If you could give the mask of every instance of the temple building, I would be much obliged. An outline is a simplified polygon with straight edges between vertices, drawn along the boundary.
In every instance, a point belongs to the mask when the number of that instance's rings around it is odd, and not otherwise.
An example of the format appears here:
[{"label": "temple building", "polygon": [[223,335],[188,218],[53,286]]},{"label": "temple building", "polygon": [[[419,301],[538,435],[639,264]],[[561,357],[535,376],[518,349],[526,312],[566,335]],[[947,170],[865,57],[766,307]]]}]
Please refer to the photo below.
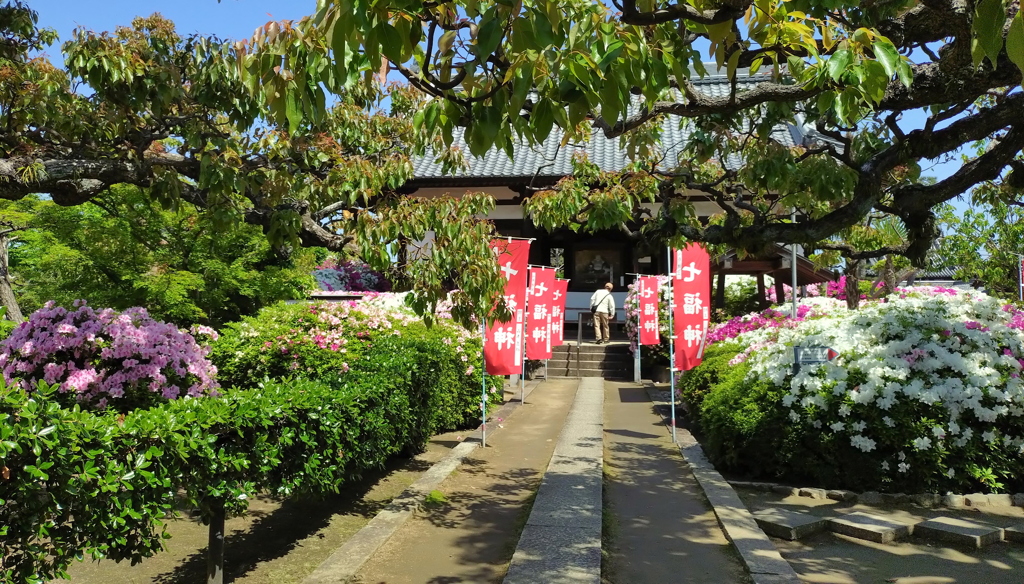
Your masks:
[{"label": "temple building", "polygon": [[[502,150],[492,149],[479,159],[466,154],[467,167],[447,174],[431,155],[414,158],[414,177],[406,185],[404,191],[419,196],[457,195],[469,192],[487,192],[498,202],[489,218],[501,235],[534,238],[529,259],[532,264],[561,267],[564,277],[570,278],[566,312],[567,325],[576,322],[580,311],[589,314],[589,299],[593,291],[610,281],[614,284],[619,323],[623,321],[622,307],[628,285],[633,282],[633,274],[667,274],[668,255],[666,249],[651,249],[618,231],[587,233],[561,229],[549,232],[534,225],[524,213],[522,202],[540,187],[548,186],[571,174],[573,155],[582,154],[604,172],[619,171],[630,162],[617,137],[610,139],[595,130],[587,143],[562,145],[563,133],[556,127],[545,141],[537,146],[517,145],[511,158]],[[790,249],[780,246],[766,257],[741,259],[732,253],[713,259],[713,272],[718,275],[746,275],[756,277],[762,290],[769,275],[778,287],[791,281]],[[663,124],[661,145],[665,168],[675,167],[678,154],[691,135],[671,117]],[[832,272],[815,268],[809,260],[798,254],[797,264],[798,284],[805,285],[834,279]],[[787,146],[803,144],[808,129],[788,125],[776,127],[772,138]],[[724,76],[710,76],[693,82],[703,91],[713,96],[728,95],[730,84]],[[723,212],[719,206],[702,193],[693,192],[692,201],[698,216],[706,217]],[[716,280],[716,300],[723,303],[725,279],[721,277]],[[742,73],[737,75],[740,84],[756,82],[760,79]],[[454,144],[468,154],[469,148],[457,132]],[[659,205],[650,205],[655,212]]]}]

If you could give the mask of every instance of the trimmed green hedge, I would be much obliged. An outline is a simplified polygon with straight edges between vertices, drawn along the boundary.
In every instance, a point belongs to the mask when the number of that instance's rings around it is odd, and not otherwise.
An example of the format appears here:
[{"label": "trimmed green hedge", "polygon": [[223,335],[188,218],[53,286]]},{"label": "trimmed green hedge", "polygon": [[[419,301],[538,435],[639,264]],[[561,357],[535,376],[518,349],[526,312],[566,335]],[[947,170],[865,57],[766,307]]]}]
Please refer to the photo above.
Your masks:
[{"label": "trimmed green hedge", "polygon": [[846,446],[839,444],[823,443],[820,433],[793,423],[781,406],[784,392],[771,384],[757,379],[746,379],[751,367],[746,362],[733,365],[729,363],[744,347],[738,343],[719,343],[708,348],[702,363],[680,379],[677,387],[694,423],[702,434],[702,445],[710,460],[721,470],[753,478],[784,478],[788,480],[808,480],[817,485],[853,487],[847,483],[840,483],[835,462],[823,459],[830,452],[842,452]]},{"label": "trimmed green hedge", "polygon": [[[176,399],[160,406],[123,415],[64,408],[50,398],[58,389],[43,384],[30,396],[18,388],[0,388],[0,582],[40,582],[63,575],[71,560],[84,554],[136,562],[161,550],[165,519],[184,503],[208,519],[225,506],[230,514],[245,511],[247,498],[263,491],[281,495],[313,495],[338,491],[342,485],[383,464],[396,453],[420,449],[434,432],[472,424],[479,415],[480,375],[465,375],[467,364],[440,330],[408,325],[395,334],[370,334],[351,344],[358,356],[346,373],[321,370],[316,378],[256,382],[250,388],[225,390],[222,398]],[[254,339],[229,335],[221,350],[247,353],[243,344]],[[239,380],[257,372],[229,366],[224,373]]]}]

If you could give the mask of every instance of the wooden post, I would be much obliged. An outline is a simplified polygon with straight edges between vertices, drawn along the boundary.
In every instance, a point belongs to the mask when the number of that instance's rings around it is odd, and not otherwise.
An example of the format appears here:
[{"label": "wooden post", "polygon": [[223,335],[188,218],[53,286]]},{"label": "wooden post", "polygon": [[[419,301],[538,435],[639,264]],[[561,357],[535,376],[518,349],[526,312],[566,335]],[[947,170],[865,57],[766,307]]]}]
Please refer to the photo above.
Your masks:
[{"label": "wooden post", "polygon": [[765,273],[759,273],[756,277],[758,297],[758,305],[761,310],[767,309],[768,302],[766,292],[765,277]]},{"label": "wooden post", "polygon": [[776,272],[774,275],[775,286],[777,298],[777,304],[781,305],[785,303],[784,279],[785,273],[784,271],[782,272]]},{"label": "wooden post", "polygon": [[726,290],[725,279],[725,273],[721,271],[718,275],[717,287],[716,291],[714,304],[716,309],[725,309],[725,294]]},{"label": "wooden post", "polygon": [[219,503],[212,511],[209,527],[207,562],[207,584],[224,584],[224,553],[225,511],[223,503]]}]

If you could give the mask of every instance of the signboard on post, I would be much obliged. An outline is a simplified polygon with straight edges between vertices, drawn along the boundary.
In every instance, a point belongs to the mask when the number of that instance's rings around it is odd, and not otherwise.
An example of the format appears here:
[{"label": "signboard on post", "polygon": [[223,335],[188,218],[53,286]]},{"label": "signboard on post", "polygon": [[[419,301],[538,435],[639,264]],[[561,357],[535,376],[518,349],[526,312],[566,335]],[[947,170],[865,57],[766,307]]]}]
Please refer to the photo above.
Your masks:
[{"label": "signboard on post", "polygon": [[682,371],[693,369],[701,363],[710,317],[711,286],[710,269],[710,256],[700,244],[692,243],[681,250],[673,250],[672,256],[673,302],[675,368]]},{"label": "signboard on post", "polygon": [[794,375],[798,373],[801,365],[824,363],[831,361],[841,354],[831,348],[823,346],[809,346],[805,347],[797,345],[793,347],[794,351]]},{"label": "signboard on post", "polygon": [[530,244],[529,240],[500,239],[491,241],[490,247],[494,250],[502,275],[506,279],[504,295],[505,303],[512,312],[511,320],[504,322],[493,322],[487,327],[484,348],[485,363],[487,372],[492,375],[507,375],[520,374],[524,363],[523,346],[523,326],[525,318],[528,258]]},{"label": "signboard on post", "polygon": [[660,343],[659,321],[659,279],[655,276],[644,276],[637,279],[637,288],[639,344],[643,346],[650,345],[656,345]]},{"label": "signboard on post", "polygon": [[552,319],[551,309],[553,304],[553,295],[555,287],[555,269],[547,267],[529,267],[530,285],[528,290],[529,304],[527,320],[526,358],[532,360],[539,360],[550,359],[552,355],[551,323]]}]

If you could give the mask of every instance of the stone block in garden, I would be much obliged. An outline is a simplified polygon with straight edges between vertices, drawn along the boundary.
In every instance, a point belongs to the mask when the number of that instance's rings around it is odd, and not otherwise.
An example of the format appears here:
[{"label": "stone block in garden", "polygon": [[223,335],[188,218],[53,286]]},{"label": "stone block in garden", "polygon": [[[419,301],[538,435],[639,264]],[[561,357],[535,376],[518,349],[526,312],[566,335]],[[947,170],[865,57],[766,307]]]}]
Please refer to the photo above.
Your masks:
[{"label": "stone block in garden", "polygon": [[826,522],[824,518],[800,512],[775,508],[769,508],[752,514],[759,527],[768,535],[789,540],[795,540],[825,529]]},{"label": "stone block in garden", "polygon": [[783,495],[790,496],[795,496],[799,494],[799,490],[800,489],[784,485],[774,485],[771,490],[772,492]]},{"label": "stone block in garden", "polygon": [[963,495],[955,494],[948,494],[943,497],[943,504],[948,507],[954,508],[959,507],[963,507],[965,503],[965,498]]},{"label": "stone block in garden", "polygon": [[989,494],[988,497],[990,505],[995,506],[1012,506],[1013,502],[1010,494]]},{"label": "stone block in garden", "polygon": [[986,507],[990,505],[989,495],[978,493],[964,495],[964,505],[971,507]]},{"label": "stone block in garden", "polygon": [[827,496],[827,492],[825,489],[815,488],[801,488],[799,491],[799,495],[803,497],[808,497],[814,499],[825,499]]},{"label": "stone block in garden", "polygon": [[869,505],[878,505],[882,504],[882,494],[874,491],[863,492],[859,497],[859,501],[864,504]]},{"label": "stone block in garden", "polygon": [[909,495],[902,493],[881,493],[881,500],[883,505],[899,505],[909,503],[911,499]]},{"label": "stone block in garden", "polygon": [[1004,529],[980,522],[948,517],[937,517],[918,524],[914,527],[914,533],[919,536],[934,540],[977,548],[1002,540]]},{"label": "stone block in garden", "polygon": [[1024,543],[1024,524],[1019,524],[1004,529],[1004,539],[1009,542],[1020,543]]},{"label": "stone block in garden", "polygon": [[837,489],[827,491],[826,495],[828,499],[839,501],[856,501],[858,497],[857,493],[847,490],[841,490]]},{"label": "stone block in garden", "polygon": [[908,524],[892,520],[888,518],[861,512],[855,512],[828,519],[828,527],[830,531],[857,538],[880,543],[890,543],[896,539],[910,535],[913,530],[913,524]]},{"label": "stone block in garden", "polygon": [[929,508],[939,506],[943,500],[943,496],[935,493],[923,493],[919,494],[913,495],[912,500],[918,505]]},{"label": "stone block in garden", "polygon": [[1013,506],[1017,506],[1024,507],[1024,493],[1017,493],[1012,496],[1012,502]]}]

